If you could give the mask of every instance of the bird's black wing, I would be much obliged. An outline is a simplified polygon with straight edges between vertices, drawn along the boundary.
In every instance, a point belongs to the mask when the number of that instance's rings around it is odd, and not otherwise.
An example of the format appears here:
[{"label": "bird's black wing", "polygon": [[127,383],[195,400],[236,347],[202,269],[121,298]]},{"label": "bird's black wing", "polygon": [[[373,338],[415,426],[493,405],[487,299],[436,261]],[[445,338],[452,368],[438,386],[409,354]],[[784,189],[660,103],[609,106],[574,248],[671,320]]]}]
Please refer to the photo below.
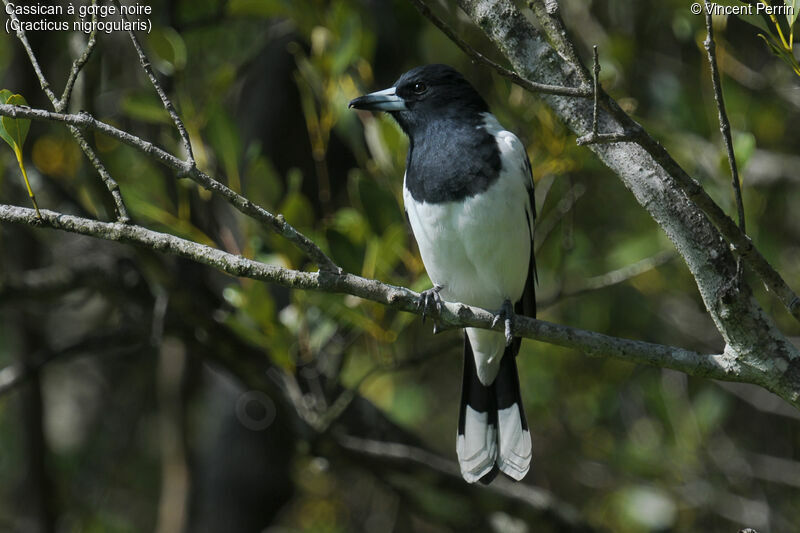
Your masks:
[{"label": "bird's black wing", "polygon": [[526,220],[530,236],[531,244],[529,266],[526,282],[522,297],[519,302],[515,305],[515,313],[531,317],[536,317],[536,310],[535,287],[538,280],[535,258],[534,247],[534,229],[536,213],[534,190],[531,167],[526,153],[525,158],[525,168],[526,172],[529,177],[528,196],[529,208],[526,212]]}]

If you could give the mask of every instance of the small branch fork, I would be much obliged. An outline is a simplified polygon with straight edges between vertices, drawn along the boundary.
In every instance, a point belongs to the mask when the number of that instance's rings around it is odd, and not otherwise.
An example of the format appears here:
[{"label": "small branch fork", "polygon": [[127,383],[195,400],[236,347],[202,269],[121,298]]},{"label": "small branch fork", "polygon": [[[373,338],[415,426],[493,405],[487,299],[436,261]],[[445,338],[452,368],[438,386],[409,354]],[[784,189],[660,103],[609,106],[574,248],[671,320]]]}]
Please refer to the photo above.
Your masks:
[{"label": "small branch fork", "polygon": [[[60,112],[66,109],[78,74],[88,60],[95,45],[96,33],[92,33],[83,54],[74,62],[61,99],[58,98],[52,90],[40,66],[37,58],[27,38],[25,31],[19,25],[16,34],[25,49],[41,87],[56,111]],[[97,171],[113,199],[117,213],[117,220],[122,223],[128,223],[130,219],[117,183],[109,173],[100,159],[81,132],[76,128],[70,125],[69,130],[85,154]],[[8,15],[14,21],[19,22],[13,11]],[[9,0],[2,0],[6,8],[9,4]]]},{"label": "small branch fork", "polygon": [[641,136],[640,132],[620,132],[598,133],[599,111],[599,95],[602,90],[598,81],[600,70],[597,45],[593,45],[593,107],[592,128],[589,134],[580,137],[575,141],[579,146],[583,146],[593,144],[605,144],[621,142],[637,142]]},{"label": "small branch fork", "polygon": [[732,186],[736,201],[738,216],[738,224],[741,232],[746,234],[745,217],[739,175],[731,135],[731,129],[725,106],[716,56],[716,47],[713,35],[713,23],[709,0],[705,0],[705,21],[708,35],[704,41],[704,46],[707,52],[710,66],[712,82],[720,127],[727,153],[732,179]]},{"label": "small branch fork", "polygon": [[[54,106],[57,112],[64,112],[69,104],[75,83],[79,74],[89,59],[96,45],[97,27],[93,24],[88,41],[83,52],[73,63],[61,97],[57,105]],[[97,19],[97,13],[93,10],[92,18],[92,22],[96,23]],[[92,0],[92,6],[96,6],[97,0]]]}]

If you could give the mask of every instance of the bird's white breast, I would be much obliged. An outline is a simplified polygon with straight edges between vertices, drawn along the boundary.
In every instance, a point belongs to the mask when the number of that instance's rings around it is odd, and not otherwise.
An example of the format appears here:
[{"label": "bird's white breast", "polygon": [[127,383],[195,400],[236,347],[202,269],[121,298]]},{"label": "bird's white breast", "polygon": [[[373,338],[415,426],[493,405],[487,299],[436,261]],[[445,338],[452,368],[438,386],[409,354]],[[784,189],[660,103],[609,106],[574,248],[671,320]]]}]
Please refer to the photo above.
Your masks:
[{"label": "bird's white breast", "polygon": [[[513,134],[502,129],[493,116],[488,114],[484,127],[496,137],[501,154],[502,166],[499,177],[483,192],[461,200],[438,203],[417,202],[404,185],[404,198],[405,208],[424,263],[432,282],[443,287],[441,294],[445,300],[460,302],[493,310],[498,310],[506,299],[515,302],[522,296],[527,277],[531,248],[531,216],[528,191],[531,184],[526,164],[527,160],[523,145]],[[492,383],[505,345],[503,335],[489,331],[468,329],[481,381]]]}]

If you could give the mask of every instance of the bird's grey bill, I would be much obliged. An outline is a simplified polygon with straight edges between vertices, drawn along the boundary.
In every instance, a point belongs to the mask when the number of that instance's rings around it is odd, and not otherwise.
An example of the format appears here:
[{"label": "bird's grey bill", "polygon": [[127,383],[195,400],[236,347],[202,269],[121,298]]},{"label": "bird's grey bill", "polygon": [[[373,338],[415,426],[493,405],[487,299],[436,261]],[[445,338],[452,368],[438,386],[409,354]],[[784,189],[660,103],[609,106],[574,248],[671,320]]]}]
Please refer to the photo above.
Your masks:
[{"label": "bird's grey bill", "polygon": [[348,107],[358,109],[380,111],[401,111],[407,109],[404,100],[400,97],[396,95],[396,88],[392,87],[384,90],[371,93],[354,99],[350,102]]}]

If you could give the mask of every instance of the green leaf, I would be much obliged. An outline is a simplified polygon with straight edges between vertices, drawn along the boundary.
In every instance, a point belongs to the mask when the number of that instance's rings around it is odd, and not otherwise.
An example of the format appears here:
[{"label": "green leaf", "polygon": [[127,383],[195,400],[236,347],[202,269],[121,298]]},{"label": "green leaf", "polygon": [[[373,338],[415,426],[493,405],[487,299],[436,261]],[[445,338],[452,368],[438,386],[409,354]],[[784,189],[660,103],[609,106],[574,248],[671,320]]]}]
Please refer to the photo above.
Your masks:
[{"label": "green leaf", "polygon": [[154,29],[148,36],[148,43],[153,51],[153,63],[157,69],[166,75],[172,75],[177,70],[181,70],[185,67],[188,55],[186,45],[182,37],[177,31],[170,27],[160,27]]},{"label": "green leaf", "polygon": [[[17,119],[10,117],[4,116],[0,118],[0,137],[11,147],[14,152],[30,198],[38,216],[41,218],[36,200],[25,170],[22,153],[22,149],[28,133],[30,125],[30,119]],[[18,94],[13,94],[9,91],[4,89],[0,93],[0,102],[10,105],[23,106],[28,106],[25,98]]]},{"label": "green leaf", "polygon": [[792,9],[786,15],[786,16],[789,27],[791,28],[796,20],[800,11],[800,0],[784,0],[786,6]]},{"label": "green leaf", "polygon": [[239,170],[243,149],[237,126],[230,114],[222,106],[216,105],[210,110],[205,132],[214,151],[220,162],[228,181],[228,185],[237,192],[241,190],[240,170]]},{"label": "green leaf", "polygon": [[[13,140],[6,131],[1,122],[0,123],[0,137],[13,149],[14,147]],[[6,89],[2,89],[4,90],[0,90],[0,103],[5,104],[8,100],[13,94],[12,92]]]},{"label": "green leaf", "polygon": [[374,233],[381,234],[393,223],[403,223],[401,211],[394,196],[387,190],[381,187],[373,180],[366,178],[361,178],[358,182],[358,187],[359,199],[365,215]]},{"label": "green leaf", "polygon": [[770,36],[765,36],[762,34],[758,34],[765,42],[773,53],[775,55],[781,58],[791,69],[795,69],[795,60],[792,52],[787,50],[781,46]]},{"label": "green leaf", "polygon": [[764,40],[771,52],[775,55],[779,57],[783,57],[784,53],[785,53],[783,49],[776,44],[771,37],[763,34],[758,34],[758,36]]},{"label": "green leaf", "polygon": [[770,28],[764,19],[764,18],[759,15],[749,15],[741,14],[743,15],[738,15],[740,19],[754,26],[768,34],[772,33]]},{"label": "green leaf", "polygon": [[403,223],[394,223],[388,227],[380,238],[380,252],[376,264],[376,272],[380,279],[384,279],[390,276],[402,257],[404,253],[407,253],[408,247],[407,243],[408,233],[407,226]]},{"label": "green leaf", "polygon": [[[30,125],[30,119],[16,119],[11,117],[3,116],[0,120],[0,135],[18,155],[18,158],[21,153]],[[26,100],[18,93],[6,98],[4,103],[11,105],[23,106],[27,106]],[[4,90],[0,96],[5,97],[4,93],[9,91]]]},{"label": "green leaf", "polygon": [[745,168],[749,160],[753,154],[756,148],[756,138],[752,133],[746,132],[742,132],[740,133],[735,133],[733,137],[733,142],[736,155],[740,168]]},{"label": "green leaf", "polygon": [[330,228],[326,231],[326,239],[333,259],[347,272],[361,272],[364,254],[364,249],[354,243],[345,235],[334,229]]},{"label": "green leaf", "polygon": [[122,101],[122,111],[129,117],[139,121],[150,123],[167,124],[171,122],[168,112],[163,107],[163,105],[155,95],[140,93],[133,93],[125,96]]}]

